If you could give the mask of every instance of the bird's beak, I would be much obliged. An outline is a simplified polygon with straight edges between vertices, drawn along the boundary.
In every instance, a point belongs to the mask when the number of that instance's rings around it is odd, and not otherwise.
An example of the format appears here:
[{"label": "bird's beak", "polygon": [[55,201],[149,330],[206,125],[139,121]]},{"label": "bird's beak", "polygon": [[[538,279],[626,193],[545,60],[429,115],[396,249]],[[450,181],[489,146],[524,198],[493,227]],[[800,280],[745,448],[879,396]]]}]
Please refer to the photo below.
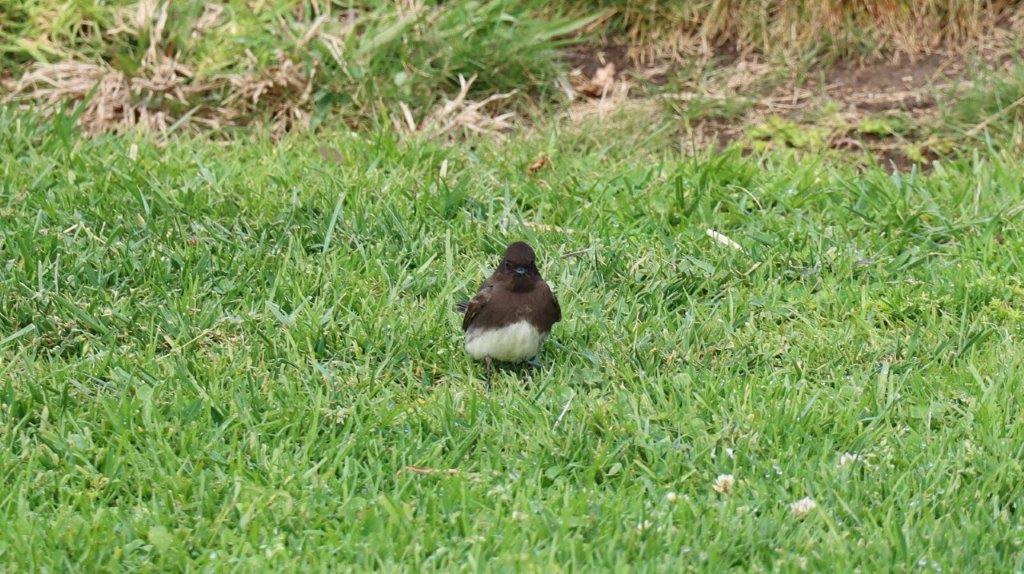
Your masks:
[{"label": "bird's beak", "polygon": [[526,276],[527,272],[526,268],[522,267],[517,267],[513,270],[516,275],[521,276]]}]

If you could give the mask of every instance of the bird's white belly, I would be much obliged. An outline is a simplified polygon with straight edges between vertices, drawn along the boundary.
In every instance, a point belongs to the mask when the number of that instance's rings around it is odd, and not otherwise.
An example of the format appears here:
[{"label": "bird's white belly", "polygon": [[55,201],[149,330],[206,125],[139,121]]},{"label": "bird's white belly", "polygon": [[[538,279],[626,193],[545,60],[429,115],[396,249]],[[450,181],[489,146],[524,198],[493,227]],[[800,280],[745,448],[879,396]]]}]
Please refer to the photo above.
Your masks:
[{"label": "bird's white belly", "polygon": [[489,357],[495,360],[509,362],[523,361],[534,357],[538,352],[547,335],[543,334],[527,321],[521,321],[498,328],[485,329],[479,328],[470,328],[466,334],[466,352],[475,359],[481,360]]}]

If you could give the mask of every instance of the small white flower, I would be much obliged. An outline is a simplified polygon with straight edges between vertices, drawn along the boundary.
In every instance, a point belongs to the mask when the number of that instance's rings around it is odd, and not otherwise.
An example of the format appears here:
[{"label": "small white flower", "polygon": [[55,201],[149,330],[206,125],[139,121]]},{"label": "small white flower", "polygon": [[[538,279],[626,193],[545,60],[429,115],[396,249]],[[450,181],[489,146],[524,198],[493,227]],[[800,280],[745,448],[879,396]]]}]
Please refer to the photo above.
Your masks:
[{"label": "small white flower", "polygon": [[790,508],[791,512],[795,518],[801,519],[817,507],[817,503],[809,497],[806,497],[790,504]]},{"label": "small white flower", "polygon": [[644,521],[638,523],[637,526],[637,530],[642,531],[643,531],[647,530],[651,528],[652,524],[649,520],[642,520]]},{"label": "small white flower", "polygon": [[673,492],[668,492],[665,497],[667,502],[671,503],[675,503],[677,501],[678,497],[677,493]]},{"label": "small white flower", "polygon": [[843,468],[847,466],[852,463],[856,462],[859,458],[857,454],[849,453],[845,453],[840,456],[838,463],[838,468]]},{"label": "small white flower", "polygon": [[735,483],[734,475],[728,474],[722,474],[717,477],[713,485],[713,490],[718,493],[725,494],[731,491]]},{"label": "small white flower", "polygon": [[525,521],[528,517],[526,513],[517,510],[512,512],[511,517],[514,521],[520,522]]},{"label": "small white flower", "polygon": [[726,447],[725,452],[728,458],[733,459],[734,457],[734,450],[731,448],[727,448]]}]

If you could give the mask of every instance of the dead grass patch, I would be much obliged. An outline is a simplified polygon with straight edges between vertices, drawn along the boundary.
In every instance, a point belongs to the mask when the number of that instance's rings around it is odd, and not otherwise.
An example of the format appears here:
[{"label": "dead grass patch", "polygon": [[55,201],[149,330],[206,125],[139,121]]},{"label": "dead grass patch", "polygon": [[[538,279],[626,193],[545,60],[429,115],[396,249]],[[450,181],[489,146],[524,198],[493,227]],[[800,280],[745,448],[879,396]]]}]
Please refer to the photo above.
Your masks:
[{"label": "dead grass patch", "polygon": [[[255,125],[267,126],[273,136],[315,124],[329,113],[341,115],[350,126],[385,118],[402,134],[453,139],[474,135],[500,137],[523,122],[524,101],[546,90],[551,108],[575,121],[597,120],[619,111],[667,103],[699,137],[730,141],[775,115],[794,121],[827,101],[836,102],[846,123],[896,110],[922,119],[936,109],[935,93],[964,72],[964,50],[973,49],[990,59],[1011,57],[1024,36],[1024,2],[1003,0],[985,2],[877,0],[849,3],[796,0],[603,1],[578,4],[588,17],[574,22],[528,21],[522,5],[511,0],[482,3],[455,0],[435,5],[419,1],[377,7],[339,8],[330,3],[294,4],[269,0],[270,12],[246,23],[263,44],[237,53],[240,36],[218,43],[244,22],[236,6],[224,2],[187,6],[164,0],[149,0],[113,7],[87,0],[79,7],[25,3],[18,16],[25,30],[49,30],[30,46],[41,55],[33,62],[0,72],[0,101],[50,112],[77,105],[78,119],[88,135],[141,129],[164,135]],[[571,66],[568,74],[558,75],[556,48],[567,34],[594,33],[604,25],[618,40],[560,52]],[[74,26],[45,26],[49,21],[69,21],[73,10],[84,12]],[[829,68],[817,64],[838,57],[847,57]],[[708,72],[678,81],[690,69]],[[853,148],[845,132],[837,145]],[[560,91],[570,103],[552,96]]]},{"label": "dead grass patch", "polygon": [[501,111],[499,104],[515,95],[515,91],[506,93],[492,95],[478,101],[467,98],[476,76],[467,79],[459,75],[460,90],[451,99],[447,98],[421,121],[416,120],[410,107],[403,102],[399,103],[399,113],[392,114],[391,121],[398,133],[416,134],[447,139],[455,139],[472,134],[483,135],[500,138],[515,126],[517,117],[515,111]]},{"label": "dead grass patch", "polygon": [[[215,129],[246,124],[265,112],[273,134],[280,134],[292,127],[307,121],[313,75],[279,51],[277,64],[260,68],[253,62],[247,72],[218,74],[203,78],[181,59],[174,42],[167,33],[170,3],[145,0],[137,5],[133,14],[123,9],[114,12],[114,24],[104,33],[111,36],[123,35],[148,39],[148,46],[131,75],[102,60],[90,61],[70,59],[54,63],[40,62],[29,65],[20,77],[0,83],[6,93],[1,101],[53,112],[63,104],[80,105],[79,121],[86,133],[92,135],[140,128],[165,135],[178,129]],[[224,6],[208,5],[191,26],[190,35],[207,33],[222,20]]]},{"label": "dead grass patch", "polygon": [[[809,53],[830,60],[913,59],[946,48],[968,52],[980,50],[992,39],[1000,36],[1019,37],[1024,30],[1024,2],[1017,0],[865,0],[857,2],[833,2],[817,0],[700,0],[689,2],[658,0],[599,0],[596,4],[606,10],[609,36],[621,36],[634,59],[648,61],[669,58],[688,60],[694,57],[710,57],[723,51],[734,51],[744,59],[756,54],[772,60],[799,60]],[[594,2],[579,0],[575,3],[580,10],[592,9]]]},{"label": "dead grass patch", "polygon": [[269,69],[242,75],[225,75],[199,81],[195,80],[190,69],[169,58],[146,67],[144,75],[130,77],[108,65],[77,61],[68,61],[51,64],[34,64],[20,79],[4,82],[9,94],[2,101],[45,110],[57,110],[61,104],[69,103],[82,105],[78,121],[89,136],[109,132],[121,132],[137,128],[164,134],[180,129],[216,129],[247,124],[256,116],[268,110],[270,131],[277,136],[297,125],[305,125],[309,117],[308,105],[313,78],[287,59]]},{"label": "dead grass patch", "polygon": [[0,38],[21,38],[0,53],[0,102],[34,108],[47,113],[78,105],[82,125],[89,134],[140,128],[165,134],[180,131],[216,130],[231,126],[268,125],[274,135],[336,117],[350,126],[374,125],[402,102],[410,112],[398,114],[404,126],[408,115],[419,117],[410,131],[446,134],[505,131],[528,98],[542,96],[559,70],[558,48],[589,19],[539,18],[534,7],[514,0],[380,3],[350,5],[328,2],[298,3],[274,0],[249,5],[221,2],[202,4],[149,0],[113,6],[99,0],[57,6],[31,0],[0,22]]}]

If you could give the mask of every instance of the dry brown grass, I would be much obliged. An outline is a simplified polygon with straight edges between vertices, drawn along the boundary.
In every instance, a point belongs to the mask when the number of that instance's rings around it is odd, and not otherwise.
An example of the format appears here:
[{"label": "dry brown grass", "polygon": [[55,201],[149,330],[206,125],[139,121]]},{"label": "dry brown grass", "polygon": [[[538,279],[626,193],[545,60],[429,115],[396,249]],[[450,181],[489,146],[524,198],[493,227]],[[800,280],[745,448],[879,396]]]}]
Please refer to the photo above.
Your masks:
[{"label": "dry brown grass", "polygon": [[[61,103],[78,102],[84,105],[78,120],[89,135],[142,128],[156,133],[184,127],[218,129],[228,126],[244,125],[260,111],[270,110],[271,132],[278,136],[296,125],[304,125],[309,116],[308,107],[312,78],[287,58],[277,65],[260,73],[221,76],[195,82],[190,69],[169,58],[145,65],[142,75],[130,77],[108,65],[77,61],[68,61],[51,64],[35,64],[20,78],[4,83],[8,93],[3,102],[53,110]],[[196,100],[218,102],[210,105],[191,105]]]},{"label": "dry brown grass", "polygon": [[491,95],[479,101],[469,100],[468,95],[476,77],[467,79],[459,75],[460,90],[452,99],[447,99],[433,110],[421,121],[416,121],[410,108],[403,102],[399,102],[400,118],[396,114],[392,114],[392,123],[398,133],[418,134],[449,139],[462,137],[469,134],[484,135],[500,138],[515,126],[517,114],[513,111],[495,111],[496,104],[513,96],[514,92]]},{"label": "dry brown grass", "polygon": [[[402,132],[450,138],[479,133],[501,136],[518,122],[516,99],[558,86],[572,103],[571,117],[602,116],[633,101],[647,78],[636,68],[625,70],[629,58],[601,63],[598,69],[557,79],[556,55],[524,49],[537,43],[522,39],[517,49],[490,18],[504,19],[506,9],[522,6],[510,0],[484,13],[468,13],[468,3],[451,2],[436,6],[417,0],[387,6],[388,14],[321,2],[277,6],[262,51],[223,55],[211,67],[205,48],[238,46],[240,36],[226,43],[204,41],[225,34],[239,24],[239,15],[229,3],[210,3],[197,8],[191,19],[181,20],[181,5],[165,0],[144,0],[105,9],[107,16],[90,20],[87,15],[69,30],[55,26],[36,43],[46,55],[0,75],[0,102],[53,112],[65,105],[79,105],[79,121],[88,134],[142,129],[163,134],[215,130],[259,123],[275,136],[309,125],[315,110],[354,109],[361,119],[387,117]],[[698,0],[691,2],[656,0],[579,0],[575,5],[582,13],[605,15],[592,21],[585,33],[624,34],[633,57],[658,56],[658,72],[645,68],[650,77],[725,53],[732,56],[727,78],[675,94],[682,101],[690,91],[705,99],[728,99],[737,94],[765,95],[757,84],[770,71],[803,69],[823,59],[885,55],[903,61],[942,51],[980,50],[992,53],[1019,44],[1024,36],[1024,1],[906,0]],[[44,21],[64,21],[72,7],[37,2],[31,29],[45,28]],[[473,68],[500,39],[508,53],[499,53],[485,69]],[[436,51],[452,49],[448,57],[473,72],[435,58]],[[506,73],[502,64],[518,55],[521,60]],[[431,37],[428,32],[443,24],[450,31]],[[263,32],[266,20],[247,24]],[[469,39],[481,45],[448,45]],[[495,34],[482,41],[479,34],[490,29]],[[556,71],[537,73],[544,64]],[[772,93],[781,108],[787,104]]]},{"label": "dry brown grass", "polygon": [[940,49],[977,50],[994,38],[1019,37],[1024,33],[1024,2],[1018,0],[880,0],[837,1],[831,0],[699,0],[691,2],[656,0],[609,0],[593,2],[588,0],[576,3],[582,9],[592,9],[596,4],[609,10],[612,31],[621,30],[626,36],[632,55],[642,60],[650,58],[708,56],[725,49],[746,56],[755,53],[787,59],[798,59],[809,53],[828,58],[914,58]]},{"label": "dry brown grass", "polygon": [[[58,5],[42,0],[19,0],[10,14],[0,14],[0,43],[11,40],[0,52],[0,101],[49,112],[78,105],[83,126],[90,134],[139,128],[166,133],[268,123],[274,135],[330,118],[355,127],[374,125],[403,102],[418,119],[413,131],[453,133],[501,132],[530,97],[542,97],[560,71],[557,48],[589,19],[541,16],[532,4],[514,0],[428,2],[413,0],[398,3],[270,0],[251,3],[210,2],[205,4],[152,0],[111,3],[101,0],[84,0]],[[454,100],[444,99],[455,90]]]},{"label": "dry brown grass", "polygon": [[[110,35],[126,34],[138,38],[147,36],[149,44],[135,72],[130,76],[101,60],[94,62],[70,59],[54,63],[40,62],[30,65],[20,77],[3,82],[3,102],[52,111],[64,103],[82,104],[79,120],[86,133],[121,132],[138,128],[165,134],[178,129],[215,129],[246,124],[258,114],[269,110],[270,131],[277,135],[308,120],[313,76],[279,52],[277,64],[259,69],[253,64],[251,72],[222,74],[200,79],[192,68],[180,61],[176,49],[165,35],[170,3],[146,0],[139,3],[133,16],[123,10],[116,12],[116,24],[105,32]],[[224,7],[214,5],[206,7],[193,25],[192,34],[204,34],[220,20]],[[311,35],[318,33],[315,25],[307,32]]]}]

